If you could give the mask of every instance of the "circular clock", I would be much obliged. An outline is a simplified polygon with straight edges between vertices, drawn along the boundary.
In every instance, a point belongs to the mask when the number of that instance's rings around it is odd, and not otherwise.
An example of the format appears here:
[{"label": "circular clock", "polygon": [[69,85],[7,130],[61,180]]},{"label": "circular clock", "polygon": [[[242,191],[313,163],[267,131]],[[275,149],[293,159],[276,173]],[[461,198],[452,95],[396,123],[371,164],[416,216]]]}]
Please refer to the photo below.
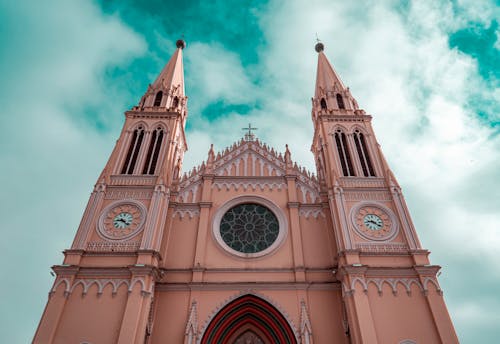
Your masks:
[{"label": "circular clock", "polygon": [[132,200],[114,202],[104,209],[99,219],[98,226],[98,232],[103,238],[114,240],[124,240],[132,237],[139,233],[143,226],[145,221],[146,210],[143,204]]},{"label": "circular clock", "polygon": [[397,232],[397,222],[392,211],[386,207],[378,204],[368,203],[360,203],[352,209],[351,216],[354,228],[359,235],[366,239],[373,240],[388,240],[394,237]]}]

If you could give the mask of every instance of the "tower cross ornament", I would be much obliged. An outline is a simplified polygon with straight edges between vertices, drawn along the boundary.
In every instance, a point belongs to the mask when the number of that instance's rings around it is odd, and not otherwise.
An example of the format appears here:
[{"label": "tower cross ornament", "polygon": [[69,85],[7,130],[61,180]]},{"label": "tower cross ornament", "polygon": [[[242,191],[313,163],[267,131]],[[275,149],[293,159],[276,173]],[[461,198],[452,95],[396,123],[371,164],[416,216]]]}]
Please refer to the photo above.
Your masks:
[{"label": "tower cross ornament", "polygon": [[252,130],[258,130],[258,128],[252,127],[250,122],[248,125],[248,127],[244,128],[241,129],[249,132],[245,133],[245,141],[253,141],[255,137],[255,136],[252,132]]}]

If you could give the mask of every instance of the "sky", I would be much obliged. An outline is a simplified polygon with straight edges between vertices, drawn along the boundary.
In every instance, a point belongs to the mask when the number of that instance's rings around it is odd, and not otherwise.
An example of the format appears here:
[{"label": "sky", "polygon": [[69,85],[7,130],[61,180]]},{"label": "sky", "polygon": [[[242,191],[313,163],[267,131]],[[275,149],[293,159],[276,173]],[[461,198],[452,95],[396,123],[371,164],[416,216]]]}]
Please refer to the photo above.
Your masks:
[{"label": "sky", "polygon": [[372,116],[375,133],[403,191],[423,246],[431,251],[431,262],[443,266],[440,282],[461,343],[496,343],[500,334],[500,210],[500,0],[343,1],[339,0],[282,1],[210,1],[110,0],[106,1],[62,0],[0,0],[0,129],[0,177],[1,255],[0,342],[25,343],[32,339],[53,281],[49,267],[62,262],[62,250],[70,247],[92,188],[105,164],[123,125],[123,112],[135,105],[174,51],[177,38],[182,37],[187,41],[184,57],[189,112],[187,135],[189,148],[184,161],[185,171],[204,160],[211,142],[220,150],[242,137],[241,128],[252,122],[260,139],[282,152],[288,142],[294,160],[314,171],[314,163],[309,150],[312,138],[311,107],[317,58],[314,48],[317,36],[323,41],[326,55],[361,106]]}]

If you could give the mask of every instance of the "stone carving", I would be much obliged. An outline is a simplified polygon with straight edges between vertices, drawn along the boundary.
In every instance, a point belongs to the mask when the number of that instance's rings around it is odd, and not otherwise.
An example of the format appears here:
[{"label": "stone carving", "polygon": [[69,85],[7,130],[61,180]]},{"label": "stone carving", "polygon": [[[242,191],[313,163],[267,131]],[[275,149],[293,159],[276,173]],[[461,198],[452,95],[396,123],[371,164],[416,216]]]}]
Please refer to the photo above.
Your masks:
[{"label": "stone carving", "polygon": [[141,284],[141,291],[143,295],[152,293],[152,286],[150,290],[146,290],[145,286],[144,277],[134,277],[131,282],[129,278],[103,279],[97,279],[77,278],[71,283],[68,278],[63,277],[57,280],[50,292],[50,294],[55,293],[60,284],[61,286],[64,282],[65,286],[64,292],[66,296],[72,293],[78,285],[82,285],[82,295],[86,295],[91,286],[95,284],[97,287],[97,295],[101,295],[103,291],[108,285],[112,285],[112,294],[116,294],[119,288],[122,284],[126,285],[129,292],[131,292],[136,283]]},{"label": "stone carving", "polygon": [[300,207],[299,210],[299,216],[304,216],[307,220],[309,217],[313,217],[316,219],[321,216],[322,218],[326,218],[326,216],[321,206],[317,207]]},{"label": "stone carving", "polygon": [[191,305],[191,310],[190,308],[189,316],[185,331],[185,335],[187,338],[187,344],[193,344],[196,342],[198,335],[198,323],[197,306],[197,302],[193,301]]},{"label": "stone carving", "polygon": [[423,284],[418,277],[399,278],[397,277],[364,278],[359,276],[351,279],[350,286],[347,286],[345,282],[342,282],[343,288],[343,292],[348,295],[352,295],[356,289],[356,284],[360,284],[365,294],[368,290],[368,286],[371,284],[375,285],[379,294],[382,295],[384,284],[387,284],[391,289],[394,296],[398,295],[397,287],[399,283],[404,287],[408,295],[411,296],[411,288],[414,283],[424,295],[428,294],[428,290],[429,283],[434,285],[436,291],[442,296],[442,291],[434,277],[425,277]]},{"label": "stone carving", "polygon": [[283,180],[261,179],[263,180],[255,179],[253,180],[245,179],[245,181],[235,180],[229,180],[226,179],[222,180],[217,180],[212,184],[212,188],[216,188],[220,191],[221,189],[225,189],[228,191],[232,189],[236,191],[241,190],[245,191],[250,190],[254,191],[258,189],[262,191],[266,188],[270,190],[276,189],[279,190],[287,188],[286,184]]},{"label": "stone carving", "polygon": [[306,305],[304,300],[302,298],[301,303],[300,324],[300,330],[301,344],[312,344],[312,329],[311,324],[307,310]]},{"label": "stone carving", "polygon": [[108,190],[105,196],[105,199],[119,200],[120,199],[151,199],[152,195],[152,190],[143,189],[143,190],[118,189],[109,189],[108,187]]},{"label": "stone carving", "polygon": [[102,251],[123,252],[130,252],[137,251],[140,246],[140,242],[89,242],[87,245],[87,251],[104,252]]},{"label": "stone carving", "polygon": [[114,186],[123,185],[127,186],[132,185],[151,185],[151,186],[155,185],[157,177],[156,176],[134,175],[113,175],[109,178],[111,179],[110,185]]},{"label": "stone carving", "polygon": [[407,245],[403,243],[386,243],[382,244],[378,243],[356,243],[355,248],[359,249],[363,252],[382,253],[404,253],[408,251]]},{"label": "stone carving", "polygon": [[188,208],[182,208],[178,209],[175,209],[172,217],[174,218],[178,215],[180,219],[183,219],[187,214],[189,218],[190,219],[199,216],[200,212],[201,211],[197,208],[190,209]]}]

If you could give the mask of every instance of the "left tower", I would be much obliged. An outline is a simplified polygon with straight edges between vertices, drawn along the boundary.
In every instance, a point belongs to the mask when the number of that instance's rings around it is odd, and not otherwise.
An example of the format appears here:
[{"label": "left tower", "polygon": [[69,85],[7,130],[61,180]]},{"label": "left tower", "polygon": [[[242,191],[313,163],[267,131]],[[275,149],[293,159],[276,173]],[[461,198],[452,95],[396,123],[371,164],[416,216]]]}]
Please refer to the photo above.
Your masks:
[{"label": "left tower", "polygon": [[140,342],[148,332],[153,294],[154,279],[159,277],[160,245],[171,190],[175,189],[182,163],[184,153],[187,149],[185,137],[185,125],[188,112],[184,84],[183,53],[186,43],[179,39],[176,43],[177,49],[154,83],[150,85],[138,105],[125,113],[125,121],[122,131],[114,149],[92,192],[71,248],[64,251],[64,263],[53,267],[56,277],[45,309],[34,338],[34,343],[119,343]]}]

